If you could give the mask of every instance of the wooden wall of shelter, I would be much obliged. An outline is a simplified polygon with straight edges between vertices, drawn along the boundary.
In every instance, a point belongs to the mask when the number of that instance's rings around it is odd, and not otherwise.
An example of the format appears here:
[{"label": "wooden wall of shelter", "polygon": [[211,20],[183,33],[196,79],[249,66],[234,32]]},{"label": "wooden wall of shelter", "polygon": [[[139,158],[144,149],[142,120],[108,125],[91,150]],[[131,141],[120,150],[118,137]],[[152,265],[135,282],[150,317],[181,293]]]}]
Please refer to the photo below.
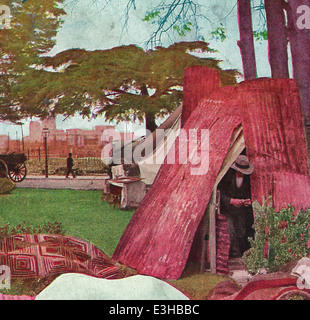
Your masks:
[{"label": "wooden wall of shelter", "polygon": [[309,180],[305,134],[297,85],[294,80],[284,79],[261,79],[240,84],[236,90],[242,106],[243,129],[247,148],[247,153],[256,168],[251,178],[252,198],[262,203],[264,197],[269,195],[273,196],[274,204],[277,209],[290,203],[297,209],[310,205]]},{"label": "wooden wall of shelter", "polygon": [[221,84],[220,72],[218,70],[208,69],[207,72],[205,67],[198,66],[194,66],[187,69],[185,73],[184,80],[184,88],[187,88],[183,92],[183,105],[181,119],[181,127],[183,127],[189,118],[202,99],[209,97],[211,93],[220,88]]},{"label": "wooden wall of shelter", "polygon": [[[237,86],[216,89],[199,102],[196,109],[191,105],[191,113],[183,128],[189,134],[191,129],[209,129],[208,170],[206,174],[194,175],[192,170],[197,168],[192,163],[185,147],[187,142],[180,136],[176,143],[176,161],[180,156],[187,156],[187,163],[163,164],[153,185],[141,203],[127,227],[112,258],[135,269],[140,273],[162,278],[176,279],[180,277],[189,257],[195,250],[195,246],[192,247],[193,241],[211,197],[214,187],[219,181],[219,174],[225,174],[223,167],[227,166],[227,156],[230,152],[232,138],[242,125],[247,153],[255,168],[251,182],[252,200],[263,201],[264,197],[272,194],[277,208],[290,202],[298,207],[310,206],[310,185],[308,173],[305,139],[297,87],[295,81],[286,79],[260,79],[242,83]],[[193,91],[186,92],[187,87],[184,88],[186,94],[193,94],[195,87],[191,84],[196,82],[195,69],[187,70],[186,75]],[[195,67],[202,78],[212,81],[214,70],[205,69],[204,75]],[[201,135],[199,139],[198,151],[203,153]],[[294,181],[294,185],[286,185],[287,181]]]}]

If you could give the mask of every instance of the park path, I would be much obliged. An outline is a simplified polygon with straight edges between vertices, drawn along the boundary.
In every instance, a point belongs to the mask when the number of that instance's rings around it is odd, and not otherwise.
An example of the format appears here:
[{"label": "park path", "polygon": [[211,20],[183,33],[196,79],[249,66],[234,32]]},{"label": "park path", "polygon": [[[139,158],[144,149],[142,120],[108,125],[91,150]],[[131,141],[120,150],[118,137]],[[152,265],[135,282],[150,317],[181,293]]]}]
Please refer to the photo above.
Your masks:
[{"label": "park path", "polygon": [[27,176],[25,180],[19,183],[16,183],[16,187],[21,188],[47,189],[62,189],[85,190],[103,190],[104,182],[109,176],[98,176],[94,175],[92,176],[78,176],[74,179],[71,177],[67,179],[62,176],[50,176],[47,178],[44,176]]}]

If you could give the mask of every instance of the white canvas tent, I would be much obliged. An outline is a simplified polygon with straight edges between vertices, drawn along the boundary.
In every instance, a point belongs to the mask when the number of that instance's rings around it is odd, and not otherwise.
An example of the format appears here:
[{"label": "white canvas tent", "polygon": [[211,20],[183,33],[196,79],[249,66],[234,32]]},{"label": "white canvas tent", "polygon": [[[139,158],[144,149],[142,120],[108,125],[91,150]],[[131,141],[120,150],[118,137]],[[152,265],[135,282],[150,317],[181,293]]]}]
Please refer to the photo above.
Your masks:
[{"label": "white canvas tent", "polygon": [[[181,116],[182,107],[180,106],[151,134],[145,138],[127,142],[117,141],[111,141],[111,149],[113,148],[113,157],[102,156],[102,162],[108,165],[112,161],[120,165],[112,167],[114,171],[124,172],[121,164],[127,164],[132,160],[139,166],[141,179],[148,185],[152,184],[155,178],[171,147],[174,143],[180,132]],[[131,154],[129,155],[125,153],[130,150]]]},{"label": "white canvas tent", "polygon": [[155,179],[155,178],[171,147],[173,146],[176,139],[179,136],[181,123],[181,112],[182,108],[180,107],[175,110],[167,120],[154,132],[143,141],[135,150],[135,152],[140,152],[141,150],[145,150],[150,149],[151,153],[146,152],[146,156],[141,159],[138,163],[141,175],[140,175],[143,180],[147,185],[151,185]]}]

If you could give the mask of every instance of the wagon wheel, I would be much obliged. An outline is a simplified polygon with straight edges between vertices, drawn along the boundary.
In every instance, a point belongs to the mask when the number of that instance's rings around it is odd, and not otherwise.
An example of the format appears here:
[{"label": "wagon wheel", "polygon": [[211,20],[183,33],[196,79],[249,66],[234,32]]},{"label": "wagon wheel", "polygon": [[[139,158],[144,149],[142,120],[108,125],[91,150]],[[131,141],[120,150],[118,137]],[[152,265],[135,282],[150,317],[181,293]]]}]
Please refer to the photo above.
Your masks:
[{"label": "wagon wheel", "polygon": [[27,169],[25,163],[19,163],[21,164],[16,164],[14,168],[9,170],[9,174],[8,172],[10,179],[14,182],[20,182],[24,180],[27,174]]},{"label": "wagon wheel", "polygon": [[8,176],[8,168],[6,164],[3,160],[0,159],[0,178],[4,178]]}]

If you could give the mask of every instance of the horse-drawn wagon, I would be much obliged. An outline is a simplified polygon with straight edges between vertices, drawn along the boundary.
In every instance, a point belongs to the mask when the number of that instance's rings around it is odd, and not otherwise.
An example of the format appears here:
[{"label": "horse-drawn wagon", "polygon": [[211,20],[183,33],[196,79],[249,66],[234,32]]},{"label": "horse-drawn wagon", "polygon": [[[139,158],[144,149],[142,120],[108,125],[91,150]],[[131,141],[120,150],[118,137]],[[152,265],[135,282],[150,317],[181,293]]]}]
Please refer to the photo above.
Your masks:
[{"label": "horse-drawn wagon", "polygon": [[24,180],[27,174],[27,170],[25,162],[26,162],[27,158],[25,154],[23,153],[11,153],[9,154],[0,154],[0,177],[6,177],[10,178],[13,182],[20,182]]}]

